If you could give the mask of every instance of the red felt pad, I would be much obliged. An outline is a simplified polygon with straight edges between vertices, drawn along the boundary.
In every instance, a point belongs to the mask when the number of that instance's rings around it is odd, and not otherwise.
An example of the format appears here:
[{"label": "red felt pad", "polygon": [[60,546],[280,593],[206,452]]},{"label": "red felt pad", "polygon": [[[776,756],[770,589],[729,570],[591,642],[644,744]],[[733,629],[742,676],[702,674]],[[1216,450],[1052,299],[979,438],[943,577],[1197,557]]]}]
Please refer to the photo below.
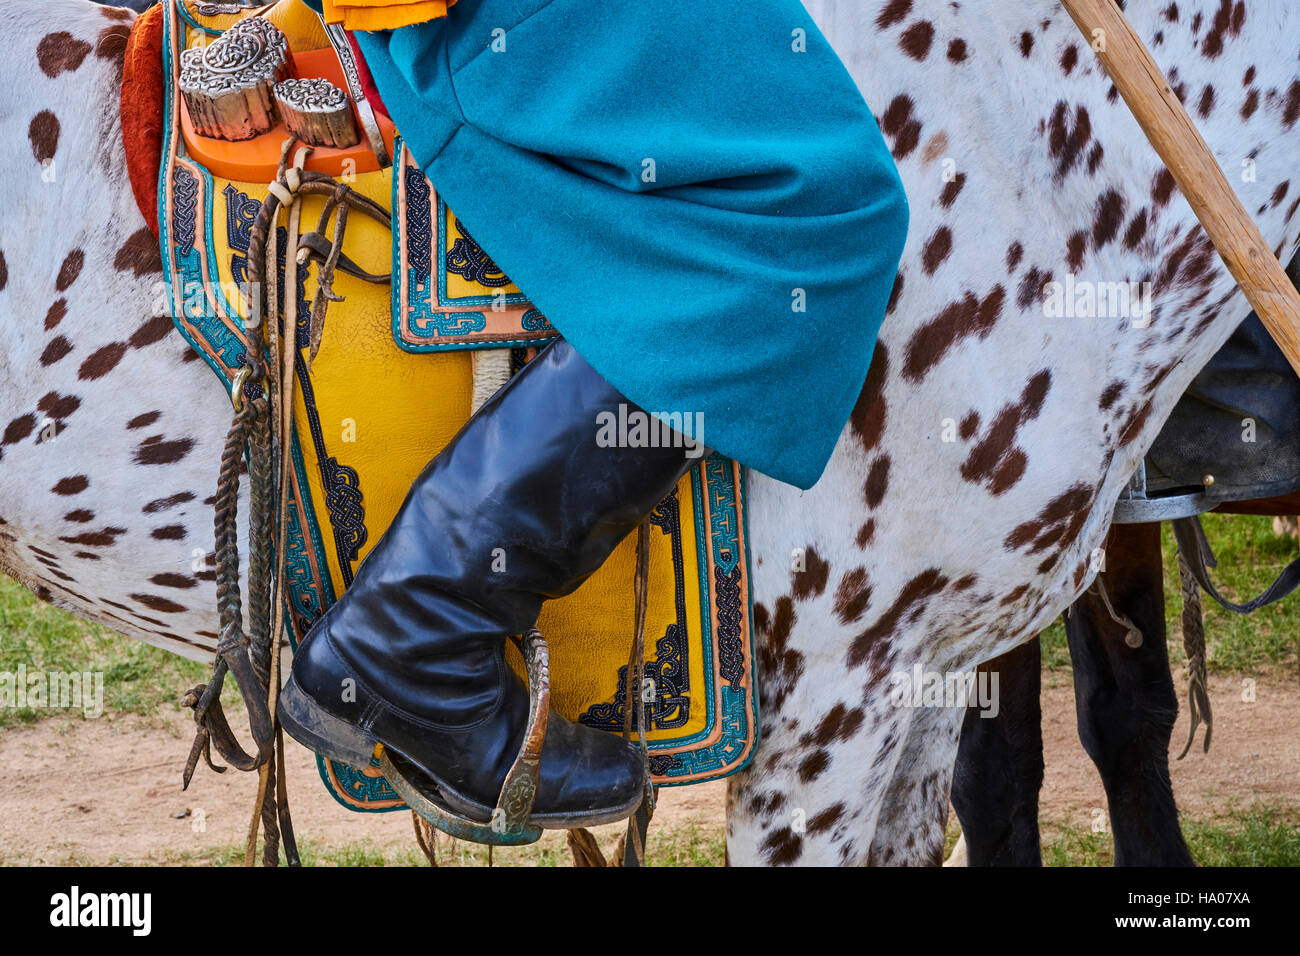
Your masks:
[{"label": "red felt pad", "polygon": [[122,132],[127,164],[133,194],[150,230],[157,237],[159,232],[157,191],[160,171],[164,115],[164,80],[162,62],[164,35],[163,8],[157,4],[134,20],[124,59],[120,108]]}]

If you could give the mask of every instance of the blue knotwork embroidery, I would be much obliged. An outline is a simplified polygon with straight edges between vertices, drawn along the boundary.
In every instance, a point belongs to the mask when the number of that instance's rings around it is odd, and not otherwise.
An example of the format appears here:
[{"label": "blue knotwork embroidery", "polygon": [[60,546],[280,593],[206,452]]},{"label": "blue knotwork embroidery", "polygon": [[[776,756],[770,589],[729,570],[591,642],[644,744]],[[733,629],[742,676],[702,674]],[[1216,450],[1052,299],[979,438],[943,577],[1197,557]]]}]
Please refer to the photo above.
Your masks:
[{"label": "blue knotwork embroidery", "polygon": [[433,225],[430,210],[430,187],[427,178],[416,166],[406,166],[403,175],[407,196],[406,232],[407,280],[409,310],[406,320],[412,334],[426,338],[466,335],[486,329],[485,314],[470,312],[448,313],[435,308],[437,280],[432,276]]},{"label": "blue knotwork embroidery", "polygon": [[[306,534],[301,522],[297,497],[297,485],[291,485],[286,554],[285,578],[287,585],[286,601],[289,605],[297,624],[292,633],[304,636],[333,600],[332,594],[322,594],[318,588],[308,552]],[[300,457],[295,442],[294,455],[294,467],[301,483],[303,478]]]},{"label": "blue knotwork embroidery", "polygon": [[715,563],[726,575],[735,570],[741,558],[737,509],[736,489],[731,473],[731,462],[718,455],[712,455],[705,461],[706,483],[709,495],[711,544]]},{"label": "blue knotwork embroidery", "polygon": [[196,236],[196,216],[198,189],[198,181],[187,169],[177,166],[174,172],[174,199],[173,236],[175,250],[178,258],[186,257],[194,249]]},{"label": "blue knotwork embroidery", "polygon": [[445,262],[447,271],[462,276],[467,280],[489,288],[496,288],[510,284],[510,280],[471,236],[458,218],[454,226],[461,237],[454,240],[452,248],[446,253]]},{"label": "blue knotwork embroidery", "polygon": [[741,598],[740,568],[734,568],[730,574],[726,574],[721,567],[715,567],[714,575],[717,604],[715,618],[717,625],[718,670],[723,679],[736,687],[740,686],[744,673],[744,655],[741,637],[744,614]]},{"label": "blue knotwork embroidery", "polygon": [[[371,777],[356,769],[336,761],[329,761],[341,789],[349,798],[369,810],[371,804],[383,804],[401,800],[400,796],[393,790],[384,777]],[[339,799],[340,803],[352,810],[358,809],[354,803]],[[318,756],[318,765],[323,764],[326,759]],[[407,809],[404,804],[390,809]]]},{"label": "blue knotwork embroidery", "polygon": [[714,454],[705,463],[708,493],[710,497],[710,540],[714,563],[714,580],[717,603],[715,618],[717,626],[718,670],[722,677],[735,687],[739,687],[744,675],[744,655],[741,637],[745,610],[741,593],[740,551],[736,491],[730,461]]},{"label": "blue knotwork embroidery", "polygon": [[[228,184],[223,192],[227,205],[227,243],[231,249],[231,271],[236,282],[242,287],[247,283],[247,254],[251,239],[251,228],[262,207],[262,202]],[[295,323],[297,345],[304,349],[309,344],[310,306],[306,294],[306,283],[310,272],[306,263],[297,265],[297,289],[298,299]],[[286,289],[285,272],[285,258],[287,249],[288,233],[286,227],[277,227],[278,271],[276,280],[278,301],[283,302]]]},{"label": "blue knotwork embroidery", "polygon": [[411,306],[408,318],[409,327],[412,333],[420,337],[433,338],[448,336],[463,336],[486,329],[486,314],[474,312],[443,312],[432,308],[431,301],[435,279],[426,275],[422,280],[413,269],[409,274],[409,299]]},{"label": "blue knotwork embroidery", "polygon": [[[310,431],[326,496],[325,504],[334,538],[336,552],[345,588],[351,585],[353,578],[352,566],[368,538],[363,497],[358,474],[355,469],[342,465],[327,452],[310,374],[300,351],[295,357],[295,370],[302,392]],[[300,348],[306,348],[306,343],[301,343]]]},{"label": "blue knotwork embroidery", "polygon": [[[654,659],[646,659],[641,684],[649,679],[655,696],[645,704],[651,730],[677,729],[686,725],[690,718],[689,636],[686,624],[684,572],[679,495],[675,490],[651,511],[648,521],[670,537],[674,572],[675,620],[656,643]],[[578,718],[579,723],[607,730],[623,729],[627,706],[626,687],[627,665],[619,668],[616,692],[612,703],[595,704]],[[633,729],[638,727],[634,706],[632,721]]]},{"label": "blue knotwork embroidery", "polygon": [[350,563],[356,561],[361,547],[365,544],[368,534],[365,524],[365,514],[358,474],[355,469],[340,464],[335,457],[329,457],[322,462],[321,469],[326,485],[326,505],[339,547]]},{"label": "blue knotwork embroidery", "polygon": [[433,227],[430,206],[430,185],[426,176],[416,166],[408,165],[404,168],[403,178],[407,196],[406,208],[407,212],[405,225],[407,237],[406,242],[407,261],[411,272],[422,281],[427,280],[432,272]]},{"label": "blue knotwork embroidery", "polygon": [[232,250],[231,262],[233,279],[242,286],[247,282],[246,268],[247,264],[246,256],[251,240],[251,230],[262,207],[262,203],[240,191],[232,184],[228,184],[222,192],[226,200],[227,214],[226,219],[228,244]]},{"label": "blue knotwork embroidery", "polygon": [[714,566],[714,581],[717,603],[714,614],[717,636],[718,672],[726,683],[719,685],[718,690],[722,705],[718,720],[719,739],[710,745],[671,754],[649,755],[650,773],[659,778],[684,778],[725,769],[741,759],[750,743],[751,691],[744,686],[744,649],[741,639],[746,603],[742,598],[739,538],[740,521],[734,465],[722,455],[712,455],[704,464],[704,494],[708,495],[711,514],[709,540]]},{"label": "blue knotwork embroidery", "polygon": [[244,344],[215,313],[208,298],[200,250],[196,245],[199,183],[196,177],[185,168],[179,166],[174,169],[174,208],[171,233],[175,271],[171,277],[173,294],[179,303],[178,318],[182,324],[192,329],[198,340],[208,343],[217,354],[221,363],[228,368],[236,368],[242,363]]},{"label": "blue knotwork embroidery", "polygon": [[554,328],[540,310],[534,308],[528,310],[523,316],[521,320],[521,326],[524,331],[550,331]]},{"label": "blue knotwork embroidery", "polygon": [[747,705],[747,695],[744,690],[722,685],[719,689],[723,708],[719,720],[721,738],[712,745],[689,751],[682,751],[667,757],[650,755],[651,774],[668,777],[684,777],[719,770],[733,763],[743,755],[749,743],[748,736],[749,715]]}]

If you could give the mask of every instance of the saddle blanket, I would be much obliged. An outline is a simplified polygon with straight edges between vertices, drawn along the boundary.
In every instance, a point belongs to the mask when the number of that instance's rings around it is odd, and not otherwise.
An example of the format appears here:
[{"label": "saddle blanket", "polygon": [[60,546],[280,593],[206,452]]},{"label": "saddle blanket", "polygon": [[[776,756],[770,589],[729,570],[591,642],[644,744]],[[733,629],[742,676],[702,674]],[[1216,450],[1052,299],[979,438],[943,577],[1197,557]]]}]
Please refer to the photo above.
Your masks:
[{"label": "saddle blanket", "polygon": [[[358,214],[349,219],[344,253],[366,272],[392,273],[392,290],[338,271],[333,288],[346,299],[330,308],[317,356],[308,364],[308,333],[315,269],[298,269],[295,427],[291,452],[288,614],[294,647],[349,583],[358,565],[385,530],[420,470],[454,435],[470,416],[474,350],[509,349],[516,370],[555,332],[459,224],[412,161],[391,124],[379,118],[394,164],[382,170],[366,146],[313,151],[306,168],[331,173],[395,213],[391,237],[381,224]],[[747,765],[757,741],[758,727],[743,472],[733,460],[706,456],[652,513],[644,686],[654,693],[646,706],[651,772],[657,784],[687,784],[723,777]],[[181,51],[210,42],[239,17],[209,5],[167,0],[145,17],[161,17],[164,114],[158,202],[159,234],[173,320],[182,335],[229,388],[246,348],[239,310],[252,225],[266,197],[286,131],[282,125],[250,141],[233,145],[195,134],[175,85]],[[547,604],[537,625],[551,644],[552,706],[566,718],[621,733],[627,704],[623,690],[634,626],[635,534],[573,595]],[[342,86],[341,68],[332,50],[311,48],[320,28],[301,4],[279,4],[269,15],[289,38],[296,76],[323,76]],[[377,772],[319,759],[322,778],[339,803],[358,811],[398,810],[405,805]],[[320,197],[303,200],[303,231],[313,227],[323,209]],[[511,646],[512,664],[522,674],[522,663]]]}]

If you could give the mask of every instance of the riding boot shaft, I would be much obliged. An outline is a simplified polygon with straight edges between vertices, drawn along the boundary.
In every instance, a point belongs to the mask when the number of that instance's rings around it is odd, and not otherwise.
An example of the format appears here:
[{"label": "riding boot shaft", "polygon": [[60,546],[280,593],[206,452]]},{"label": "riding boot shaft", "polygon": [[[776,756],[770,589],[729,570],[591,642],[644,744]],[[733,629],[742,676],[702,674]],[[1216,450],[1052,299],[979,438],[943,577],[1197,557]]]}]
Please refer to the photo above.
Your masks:
[{"label": "riding boot shaft", "polygon": [[[380,741],[426,773],[449,803],[464,814],[482,817],[493,805],[506,772],[516,757],[527,720],[527,692],[504,661],[504,640],[534,626],[543,601],[576,590],[691,468],[697,451],[680,447],[602,447],[600,422],[604,414],[642,413],[594,372],[566,341],[554,342],[493,397],[422,472],[383,538],[361,563],[353,585],[315,626],[295,659],[289,707],[305,707],[299,691],[330,715],[354,728],[352,750],[337,759],[358,760],[372,741]],[[539,820],[582,819],[605,809],[625,815],[639,798],[643,772],[638,752],[615,736],[550,715],[535,814]],[[289,713],[290,728],[311,721],[300,713]]]}]

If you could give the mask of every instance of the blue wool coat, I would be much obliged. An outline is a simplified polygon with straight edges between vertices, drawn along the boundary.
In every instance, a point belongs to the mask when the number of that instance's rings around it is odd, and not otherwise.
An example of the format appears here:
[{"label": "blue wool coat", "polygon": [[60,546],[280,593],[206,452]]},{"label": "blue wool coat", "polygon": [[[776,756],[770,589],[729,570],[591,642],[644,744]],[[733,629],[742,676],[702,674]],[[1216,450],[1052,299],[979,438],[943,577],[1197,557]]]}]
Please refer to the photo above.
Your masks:
[{"label": "blue wool coat", "polygon": [[703,443],[765,474],[806,489],[821,475],[864,382],[906,235],[907,207],[897,171],[869,108],[848,73],[798,0],[460,0],[445,19],[388,32],[357,34],[376,85],[414,157],[478,242],[595,369],[633,402],[653,413],[703,413]]}]

